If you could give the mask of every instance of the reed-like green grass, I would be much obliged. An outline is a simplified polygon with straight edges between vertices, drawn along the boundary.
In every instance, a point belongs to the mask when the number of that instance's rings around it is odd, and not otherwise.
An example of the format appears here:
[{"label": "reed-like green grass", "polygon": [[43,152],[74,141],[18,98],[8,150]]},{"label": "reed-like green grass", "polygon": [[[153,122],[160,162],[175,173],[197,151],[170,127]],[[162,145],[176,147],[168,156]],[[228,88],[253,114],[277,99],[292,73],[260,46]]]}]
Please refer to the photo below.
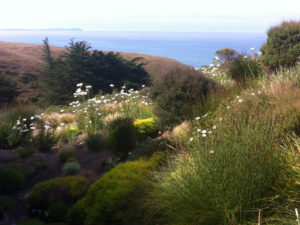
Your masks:
[{"label": "reed-like green grass", "polygon": [[[283,80],[279,77],[270,79],[264,78],[258,82],[262,88],[245,90],[230,103],[220,104],[219,108],[208,117],[195,120],[193,136],[188,139],[189,147],[180,150],[179,153],[171,156],[167,167],[155,175],[151,196],[148,207],[155,218],[159,218],[159,224],[186,225],[196,224],[201,225],[217,225],[258,224],[258,211],[262,210],[263,219],[261,224],[273,224],[269,221],[278,221],[274,224],[295,224],[296,216],[292,212],[299,202],[299,173],[298,149],[295,143],[298,137],[295,133],[295,128],[299,127],[300,103],[299,89],[292,83],[291,79]],[[276,85],[276,89],[270,90],[272,86]]]}]

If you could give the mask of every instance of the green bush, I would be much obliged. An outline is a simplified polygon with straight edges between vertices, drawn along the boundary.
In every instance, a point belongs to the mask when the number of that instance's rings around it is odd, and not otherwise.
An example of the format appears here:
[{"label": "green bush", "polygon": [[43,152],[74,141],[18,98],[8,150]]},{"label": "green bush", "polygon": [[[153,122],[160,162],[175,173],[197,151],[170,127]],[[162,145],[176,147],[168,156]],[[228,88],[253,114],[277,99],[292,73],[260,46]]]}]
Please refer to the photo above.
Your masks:
[{"label": "green bush", "polygon": [[73,146],[71,146],[67,145],[67,146],[62,147],[59,152],[58,155],[60,162],[65,163],[71,156],[72,158],[73,150],[74,152]]},{"label": "green bush", "polygon": [[88,134],[88,136],[85,140],[85,142],[88,148],[92,151],[99,152],[97,151],[103,150],[103,149],[105,146],[105,139],[103,135],[101,134]]},{"label": "green bush", "polygon": [[219,64],[229,64],[236,58],[238,54],[236,50],[228,48],[224,48],[224,49],[217,50],[216,53],[216,54],[218,58],[218,60],[216,60],[216,63]]},{"label": "green bush", "polygon": [[[36,148],[37,148],[41,151],[49,151],[54,144],[57,143],[57,138],[56,140],[55,133],[56,125],[53,125],[53,127],[51,127],[43,122],[44,121],[39,121],[37,127],[39,129],[39,133],[38,134],[34,139],[33,141]],[[49,126],[47,129],[46,126]]]},{"label": "green bush", "polygon": [[280,26],[275,26],[269,29],[268,34],[267,42],[262,46],[261,50],[263,54],[263,62],[272,69],[277,69],[281,67],[290,67],[295,65],[299,61],[300,51],[300,22],[290,21],[292,22],[283,22]]},{"label": "green bush", "polygon": [[57,138],[57,142],[60,144],[66,144],[72,141],[74,141],[79,134],[79,129],[76,127],[72,127],[70,128],[66,128],[62,130],[56,138]]},{"label": "green bush", "polygon": [[8,167],[4,168],[0,168],[0,191],[3,193],[9,193],[17,190],[23,187],[25,180],[24,175],[17,170],[13,168],[9,168]]},{"label": "green bush", "polygon": [[12,101],[19,95],[19,91],[17,88],[17,87],[16,83],[11,80],[8,76],[6,76],[0,72],[0,102],[3,103],[8,103]]},{"label": "green bush", "polygon": [[17,106],[5,109],[1,112],[0,117],[0,121],[3,120],[14,123],[16,123],[17,120],[23,120],[25,117],[26,121],[25,124],[28,125],[30,124],[32,120],[30,118],[35,115],[38,114],[39,110],[40,109],[35,106],[31,106],[33,105],[26,106],[22,105],[21,106]]},{"label": "green bush", "polygon": [[115,120],[110,124],[109,128],[109,132],[107,138],[107,144],[109,148],[115,155],[119,157],[123,160],[127,157],[129,151],[133,149],[135,147],[136,139],[136,129],[134,125],[133,124],[133,119],[129,118],[120,118]]},{"label": "green bush", "polygon": [[55,221],[59,222],[60,219],[65,216],[66,210],[68,209],[64,202],[60,200],[58,200],[54,202],[49,206],[48,219],[47,217],[48,221],[54,222]]},{"label": "green bush", "polygon": [[76,161],[73,161],[65,163],[62,170],[64,175],[74,175],[80,172],[80,168],[81,168],[79,163]]},{"label": "green bush", "polygon": [[69,222],[72,221],[72,224],[79,224],[83,222],[86,225],[100,225],[111,224],[118,225],[143,224],[143,219],[145,219],[145,214],[140,208],[141,206],[140,201],[145,197],[145,193],[149,188],[149,182],[147,178],[149,172],[157,167],[162,157],[162,154],[156,154],[150,160],[143,159],[119,164],[108,172],[89,188],[88,194],[74,206],[73,206],[69,212]]},{"label": "green bush", "polygon": [[0,198],[0,212],[3,211],[1,212],[14,208],[16,205],[16,201],[10,197],[6,195],[1,195]]},{"label": "green bush", "polygon": [[[90,184],[90,182],[86,178],[78,176],[69,176],[65,177],[57,177],[47,181],[37,184],[33,187],[29,193],[27,200],[29,207],[29,212],[33,213],[37,210],[41,210],[41,214],[44,215],[44,212],[49,211],[51,205],[58,201],[62,201],[66,206],[66,208],[70,207],[73,204],[79,199],[83,197],[86,193]],[[67,212],[61,212],[64,214]]]},{"label": "green bush", "polygon": [[201,108],[201,111],[205,111],[205,107],[207,107],[208,97],[217,89],[217,84],[212,80],[203,76],[201,72],[190,69],[184,70],[176,70],[162,77],[155,82],[152,89],[152,98],[155,104],[154,112],[158,118],[158,121],[163,128],[168,128],[178,124],[188,119],[192,119],[195,115],[195,107],[197,104],[197,114]]},{"label": "green bush", "polygon": [[26,178],[33,177],[31,176],[35,175],[45,168],[45,160],[41,155],[37,154],[33,155],[32,155],[26,158],[20,158],[11,162],[9,165],[10,167],[14,167],[15,168],[19,171],[22,171],[22,173],[25,177]]},{"label": "green bush", "polygon": [[248,80],[263,76],[263,71],[259,63],[256,59],[254,59],[247,57],[240,56],[236,58],[235,58],[229,66],[229,70],[228,73],[231,78],[238,82],[244,82]]},{"label": "green bush", "polygon": [[16,129],[13,129],[13,124],[9,122],[5,121],[4,122],[0,122],[0,149],[8,149],[14,147],[18,145],[22,142],[22,135],[20,131]]},{"label": "green bush", "polygon": [[139,119],[135,120],[133,124],[135,127],[137,131],[137,139],[140,140],[145,140],[146,138],[155,136],[155,133],[156,135],[158,130],[156,127],[155,122],[153,118],[148,118],[146,119]]},{"label": "green bush", "polygon": [[24,148],[19,148],[18,150],[18,154],[20,158],[27,158],[37,152],[38,152],[37,149],[36,149],[33,147],[22,147]]},{"label": "green bush", "polygon": [[18,225],[44,225],[46,224],[42,221],[38,219],[26,219],[28,220],[21,221],[16,224]]},{"label": "green bush", "polygon": [[17,146],[21,144],[28,144],[31,137],[31,133],[30,125],[32,122],[31,118],[38,110],[37,108],[30,106],[24,107],[17,106],[0,111],[0,148],[9,149]]}]

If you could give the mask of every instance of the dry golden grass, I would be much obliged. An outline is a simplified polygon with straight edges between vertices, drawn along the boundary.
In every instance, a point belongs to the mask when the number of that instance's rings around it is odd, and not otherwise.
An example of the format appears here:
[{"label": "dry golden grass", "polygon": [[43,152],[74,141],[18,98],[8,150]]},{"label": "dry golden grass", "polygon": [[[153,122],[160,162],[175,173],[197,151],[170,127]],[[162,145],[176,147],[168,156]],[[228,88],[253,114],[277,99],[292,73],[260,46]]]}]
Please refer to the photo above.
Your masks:
[{"label": "dry golden grass", "polygon": [[123,117],[124,115],[118,112],[116,112],[112,114],[108,114],[103,120],[105,126],[109,126],[109,124],[118,119]]},{"label": "dry golden grass", "polygon": [[179,125],[177,125],[177,126],[173,128],[172,133],[172,134],[175,138],[177,137],[181,137],[188,138],[189,135],[191,131],[191,124],[189,122],[185,121]]},{"label": "dry golden grass", "polygon": [[62,123],[73,123],[75,120],[75,115],[70,113],[65,113],[61,114],[54,112],[49,115],[45,115],[43,118],[44,121],[49,121],[50,123],[53,122],[58,122],[59,124]]}]

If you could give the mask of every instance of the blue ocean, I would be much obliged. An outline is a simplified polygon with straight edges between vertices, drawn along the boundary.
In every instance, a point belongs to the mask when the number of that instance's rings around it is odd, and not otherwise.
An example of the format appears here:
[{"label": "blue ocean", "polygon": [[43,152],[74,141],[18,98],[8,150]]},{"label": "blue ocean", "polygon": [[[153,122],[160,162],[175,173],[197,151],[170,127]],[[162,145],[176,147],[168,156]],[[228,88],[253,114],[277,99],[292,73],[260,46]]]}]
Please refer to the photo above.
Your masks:
[{"label": "blue ocean", "polygon": [[2,30],[0,33],[0,41],[23,43],[41,44],[47,36],[51,45],[63,47],[67,45],[73,37],[74,41],[86,40],[94,49],[106,51],[126,52],[141,53],[166,57],[175,59],[185,64],[198,68],[202,66],[211,64],[213,58],[215,54],[216,50],[224,48],[231,48],[246,54],[250,54],[250,48],[254,46],[257,52],[266,40],[266,33],[225,33],[187,32],[125,32],[103,31],[57,30]]}]

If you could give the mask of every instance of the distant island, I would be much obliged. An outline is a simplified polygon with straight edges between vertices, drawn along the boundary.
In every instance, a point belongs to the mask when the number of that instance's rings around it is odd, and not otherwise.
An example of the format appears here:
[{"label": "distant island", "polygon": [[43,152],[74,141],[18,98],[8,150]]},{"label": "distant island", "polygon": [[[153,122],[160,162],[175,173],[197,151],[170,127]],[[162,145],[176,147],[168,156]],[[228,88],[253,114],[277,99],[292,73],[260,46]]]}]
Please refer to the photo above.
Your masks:
[{"label": "distant island", "polygon": [[39,29],[0,29],[2,31],[83,31],[83,29],[79,28],[43,28]]}]

